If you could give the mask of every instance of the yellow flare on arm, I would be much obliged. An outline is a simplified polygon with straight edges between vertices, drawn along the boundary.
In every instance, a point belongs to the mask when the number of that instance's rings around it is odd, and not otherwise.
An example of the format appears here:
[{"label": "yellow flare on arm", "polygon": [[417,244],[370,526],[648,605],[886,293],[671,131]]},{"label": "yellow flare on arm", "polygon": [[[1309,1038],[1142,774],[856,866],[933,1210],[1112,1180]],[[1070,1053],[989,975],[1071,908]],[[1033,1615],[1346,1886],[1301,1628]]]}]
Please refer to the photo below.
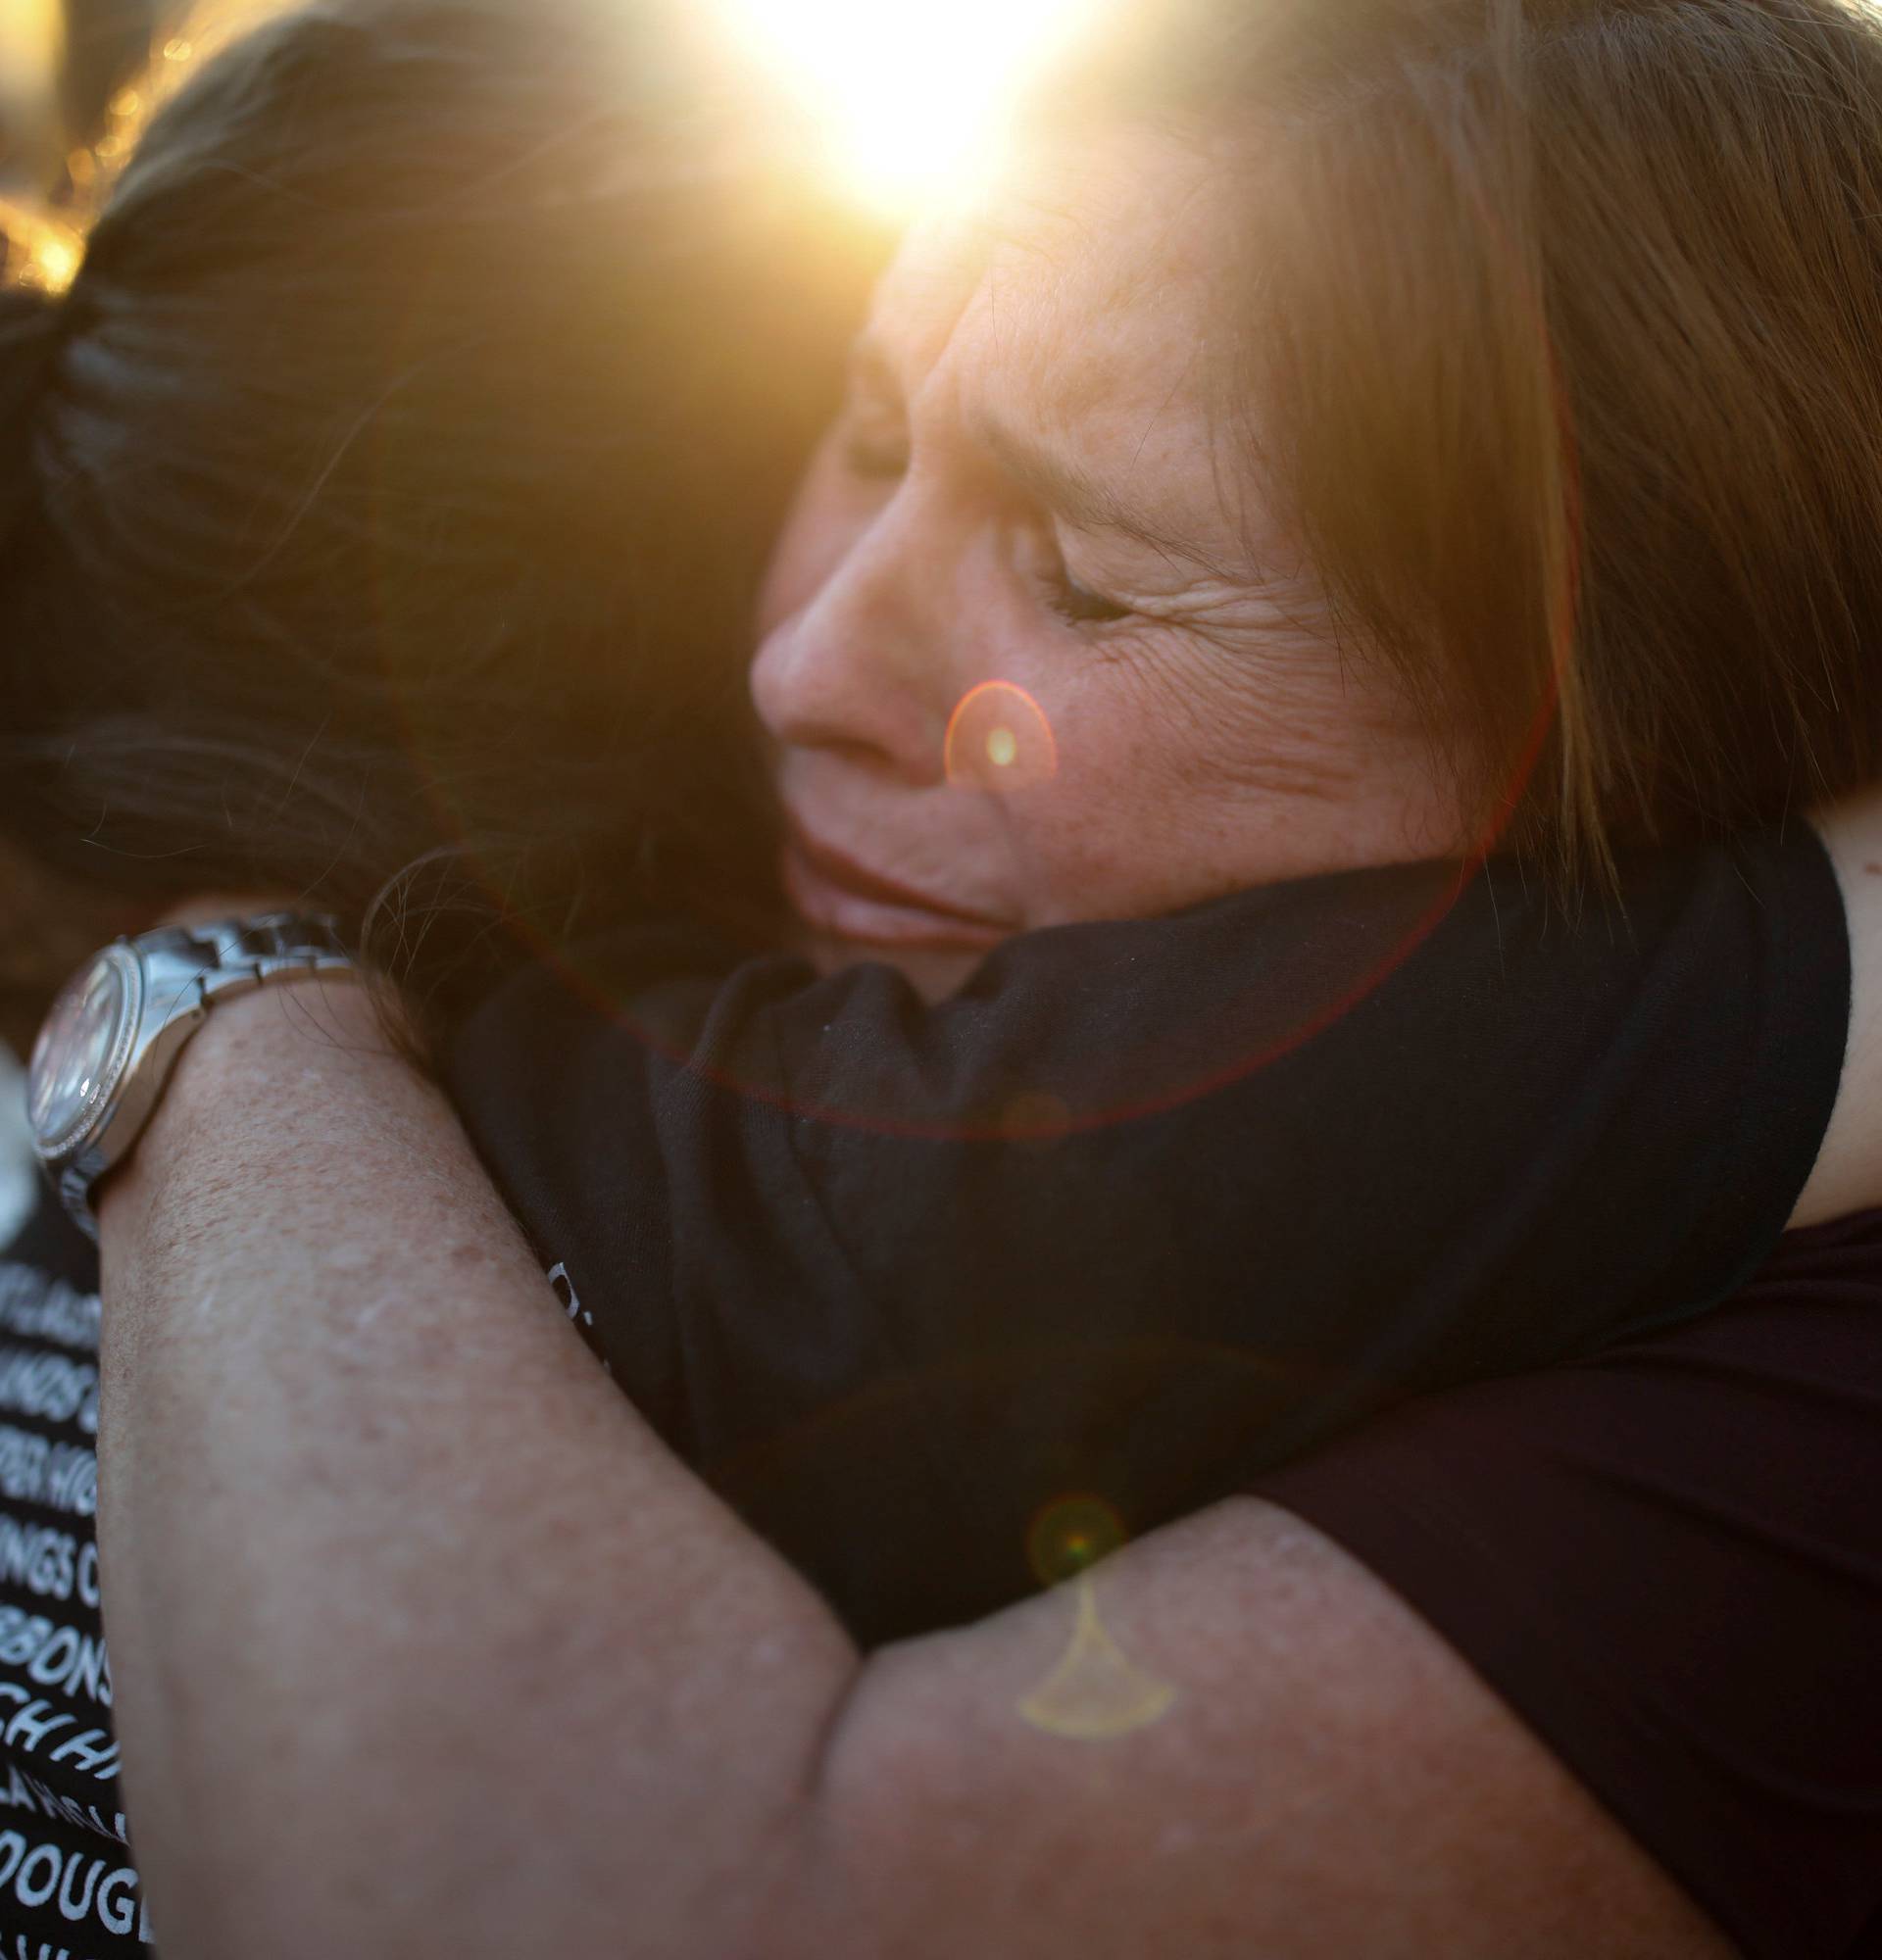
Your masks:
[{"label": "yellow flare on arm", "polygon": [[1073,1636],[1065,1654],[1045,1680],[1018,1703],[1018,1713],[1031,1727],[1065,1740],[1106,1742],[1156,1722],[1170,1709],[1178,1694],[1175,1686],[1149,1673],[1129,1661],[1099,1621],[1093,1578],[1088,1571],[1076,1580],[1078,1597]]}]

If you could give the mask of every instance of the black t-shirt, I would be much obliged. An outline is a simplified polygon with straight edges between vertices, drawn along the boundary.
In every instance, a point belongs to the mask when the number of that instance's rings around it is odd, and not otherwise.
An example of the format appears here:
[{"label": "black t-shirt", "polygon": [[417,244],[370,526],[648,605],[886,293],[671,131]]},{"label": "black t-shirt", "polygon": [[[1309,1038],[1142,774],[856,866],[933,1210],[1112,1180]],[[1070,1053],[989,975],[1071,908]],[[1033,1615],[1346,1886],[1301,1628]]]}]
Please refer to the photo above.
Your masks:
[{"label": "black t-shirt", "polygon": [[585,1335],[660,1432],[821,1588],[865,1643],[972,1618],[1037,1588],[1041,1518],[1074,1495],[1113,1532],[1139,1533],[1241,1487],[1249,1475],[1408,1395],[1577,1355],[1715,1305],[1772,1250],[1815,1154],[1836,1090],[1847,1019],[1848,949],[1839,894],[1818,842],[1801,825],[1792,836],[1628,866],[1625,910],[1589,901],[1571,917],[1503,865],[1462,883],[1451,867],[1408,867],[1275,886],[1163,921],[1060,928],[1012,942],[957,999],[930,1010],[881,966],[820,980],[783,957],[725,971],[722,954],[673,933],[636,933],[514,981],[469,1024],[450,1080],[468,1123]]},{"label": "black t-shirt", "polygon": [[1775,1257],[1718,1312],[1580,1362],[1419,1398],[1250,1484],[1250,1490],[1307,1518],[1406,1597],[1754,1960],[1882,1960],[1882,1211],[1787,1236]]}]

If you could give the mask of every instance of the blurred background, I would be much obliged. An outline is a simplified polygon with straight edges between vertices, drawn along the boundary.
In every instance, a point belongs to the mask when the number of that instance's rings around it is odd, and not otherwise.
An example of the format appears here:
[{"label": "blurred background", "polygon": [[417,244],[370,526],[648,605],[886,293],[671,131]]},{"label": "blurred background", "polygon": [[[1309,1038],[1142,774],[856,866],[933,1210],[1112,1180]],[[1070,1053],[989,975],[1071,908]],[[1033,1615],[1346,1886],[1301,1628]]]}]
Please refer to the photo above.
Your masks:
[{"label": "blurred background", "polygon": [[78,174],[89,177],[91,149],[111,137],[112,104],[124,88],[140,80],[158,36],[179,22],[183,10],[176,0],[0,0],[0,185],[11,198],[57,200],[71,189],[66,178],[75,156]]},{"label": "blurred background", "polygon": [[[939,11],[909,0],[695,0],[703,20],[717,17],[730,53],[755,61],[809,109],[824,133],[829,162],[860,201],[890,217],[905,217],[940,187],[958,188],[996,162],[1004,126],[1028,82],[1075,37],[1090,33],[1109,10],[1111,0],[955,0]],[[0,0],[0,194],[26,208],[83,207],[101,165],[106,172],[128,147],[154,100],[228,36],[294,0]]]}]

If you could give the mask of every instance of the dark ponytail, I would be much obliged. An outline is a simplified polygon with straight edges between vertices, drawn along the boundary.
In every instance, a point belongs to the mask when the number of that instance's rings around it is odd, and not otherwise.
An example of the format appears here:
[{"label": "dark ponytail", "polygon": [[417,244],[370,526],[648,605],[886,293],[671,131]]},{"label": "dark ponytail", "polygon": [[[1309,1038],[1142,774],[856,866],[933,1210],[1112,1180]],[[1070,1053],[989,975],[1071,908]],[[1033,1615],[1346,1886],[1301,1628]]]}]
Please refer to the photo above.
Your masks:
[{"label": "dark ponytail", "polygon": [[19,522],[36,495],[37,474],[32,452],[37,416],[59,350],[63,309],[58,299],[38,287],[17,284],[0,287],[0,560]]},{"label": "dark ponytail", "polygon": [[320,0],[220,54],[149,127],[95,230],[64,310],[26,293],[8,297],[0,340],[8,484],[0,618],[9,699],[0,744],[0,827],[63,873],[152,898],[219,885],[269,886],[371,924],[386,962],[444,1014],[515,948],[710,893],[759,905],[769,888],[766,801],[744,738],[742,665],[753,584],[804,453],[830,405],[875,250],[778,170],[754,105],[693,59],[678,14],[645,0]]}]

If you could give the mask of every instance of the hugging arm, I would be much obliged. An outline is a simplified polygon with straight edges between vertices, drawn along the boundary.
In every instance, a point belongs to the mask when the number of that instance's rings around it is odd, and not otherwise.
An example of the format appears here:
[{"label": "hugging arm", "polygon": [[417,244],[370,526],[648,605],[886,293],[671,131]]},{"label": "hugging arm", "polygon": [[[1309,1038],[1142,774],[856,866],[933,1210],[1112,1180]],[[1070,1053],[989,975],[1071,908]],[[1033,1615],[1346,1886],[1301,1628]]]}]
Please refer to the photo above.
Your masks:
[{"label": "hugging arm", "polygon": [[[960,1630],[859,1656],[823,1604],[663,1447],[577,1343],[436,1093],[381,1052],[363,1002],[336,989],[313,1013],[287,989],[219,1010],[186,1053],[150,1134],[102,1202],[105,1278],[102,1546],[126,1789],[153,1917],[167,1948],[207,1960],[584,1952],[790,1956],[1269,1955],[1713,1956],[1726,1950],[1687,1902],[1429,1633],[1323,1538],[1244,1498],[1131,1545],[1091,1579]],[[1085,1614],[1137,1684],[1120,1705],[1111,1670],[1057,1675]]]}]

